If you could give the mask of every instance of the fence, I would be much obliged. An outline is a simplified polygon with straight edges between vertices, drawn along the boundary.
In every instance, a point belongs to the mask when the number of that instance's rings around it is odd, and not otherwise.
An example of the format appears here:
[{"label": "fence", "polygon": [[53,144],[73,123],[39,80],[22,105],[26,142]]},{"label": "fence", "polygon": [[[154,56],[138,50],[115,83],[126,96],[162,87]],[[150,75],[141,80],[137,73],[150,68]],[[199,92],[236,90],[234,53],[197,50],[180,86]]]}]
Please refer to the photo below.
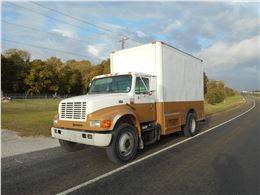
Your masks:
[{"label": "fence", "polygon": [[18,99],[64,99],[70,97],[76,96],[78,95],[68,94],[64,95],[48,94],[33,95],[21,94],[2,94],[2,100],[3,98]]}]

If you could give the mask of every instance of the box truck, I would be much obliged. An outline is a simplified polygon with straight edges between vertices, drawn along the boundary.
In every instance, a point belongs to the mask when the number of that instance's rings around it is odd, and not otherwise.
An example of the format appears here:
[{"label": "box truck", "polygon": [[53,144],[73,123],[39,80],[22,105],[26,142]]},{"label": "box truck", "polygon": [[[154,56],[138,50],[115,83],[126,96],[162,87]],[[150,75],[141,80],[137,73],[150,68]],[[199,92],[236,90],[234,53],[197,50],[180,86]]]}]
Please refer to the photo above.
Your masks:
[{"label": "box truck", "polygon": [[138,149],[142,149],[148,145],[157,142],[161,136],[170,134],[182,130],[186,136],[194,136],[198,131],[198,121],[204,120],[204,106],[203,67],[202,60],[167,44],[159,41],[154,42],[140,46],[123,50],[112,52],[110,56],[111,64],[111,73],[94,77],[89,86],[87,94],[62,100],[59,104],[58,113],[54,118],[53,125],[51,132],[53,137],[59,139],[60,145],[68,151],[73,151],[82,149],[86,145],[92,145],[106,148],[107,154],[110,160],[117,163],[125,163],[133,159],[136,155]]}]

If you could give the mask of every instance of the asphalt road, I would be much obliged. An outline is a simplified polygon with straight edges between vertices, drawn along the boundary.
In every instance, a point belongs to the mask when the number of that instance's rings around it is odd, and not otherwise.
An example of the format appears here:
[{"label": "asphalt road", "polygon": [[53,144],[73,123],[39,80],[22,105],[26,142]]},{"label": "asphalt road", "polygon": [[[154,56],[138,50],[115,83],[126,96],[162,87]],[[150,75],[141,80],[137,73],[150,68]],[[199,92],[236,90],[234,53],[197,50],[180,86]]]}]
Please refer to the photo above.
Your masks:
[{"label": "asphalt road", "polygon": [[[175,193],[188,194],[260,194],[260,170],[259,117],[260,101],[257,99],[255,108],[246,114],[228,123],[213,130],[170,149],[133,165],[125,169],[72,192],[74,194],[171,194]],[[57,146],[56,148],[4,158],[2,160],[2,169],[1,182],[2,194],[53,194],[61,192],[97,177],[119,167],[108,160],[105,152],[102,148],[89,147],[85,150],[73,153],[65,153]],[[253,101],[249,99],[247,104],[241,107],[219,114],[211,116],[201,125],[201,132],[234,117],[251,107],[252,107]],[[173,144],[186,139],[180,132],[163,138],[160,143],[151,146],[139,152],[138,159]]]}]

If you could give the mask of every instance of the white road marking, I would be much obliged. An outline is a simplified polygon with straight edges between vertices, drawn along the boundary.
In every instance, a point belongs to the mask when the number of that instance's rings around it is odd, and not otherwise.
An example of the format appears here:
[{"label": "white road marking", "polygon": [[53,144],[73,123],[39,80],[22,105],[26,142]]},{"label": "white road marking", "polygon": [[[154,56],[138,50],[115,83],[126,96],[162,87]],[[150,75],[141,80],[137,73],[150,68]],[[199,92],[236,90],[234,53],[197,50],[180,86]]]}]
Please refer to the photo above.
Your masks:
[{"label": "white road marking", "polygon": [[23,162],[19,160],[15,159],[13,160],[19,163],[23,164]]},{"label": "white road marking", "polygon": [[242,116],[252,110],[255,106],[255,100],[254,103],[252,107],[251,108],[235,117],[211,128],[204,131],[192,137],[186,139],[174,144],[160,150],[134,161],[115,169],[97,177],[87,181],[83,183],[71,188],[57,194],[61,195],[70,193],[79,189],[95,182],[102,179],[107,177],[113,174],[125,169],[138,163],[154,156],[162,152],[166,151],[179,145],[188,141],[196,138],[210,131],[228,123]]}]

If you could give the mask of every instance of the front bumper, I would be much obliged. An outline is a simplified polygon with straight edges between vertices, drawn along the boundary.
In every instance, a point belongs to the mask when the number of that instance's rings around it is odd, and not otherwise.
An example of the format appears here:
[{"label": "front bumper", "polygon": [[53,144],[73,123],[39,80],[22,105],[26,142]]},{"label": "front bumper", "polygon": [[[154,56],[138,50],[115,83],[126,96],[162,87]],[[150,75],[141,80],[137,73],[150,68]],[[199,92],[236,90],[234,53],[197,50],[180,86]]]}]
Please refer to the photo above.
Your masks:
[{"label": "front bumper", "polygon": [[112,134],[110,133],[94,133],[79,131],[72,130],[68,129],[64,129],[53,127],[52,126],[51,131],[52,137],[63,140],[79,143],[88,145],[99,146],[108,146],[110,143],[112,138]]}]

